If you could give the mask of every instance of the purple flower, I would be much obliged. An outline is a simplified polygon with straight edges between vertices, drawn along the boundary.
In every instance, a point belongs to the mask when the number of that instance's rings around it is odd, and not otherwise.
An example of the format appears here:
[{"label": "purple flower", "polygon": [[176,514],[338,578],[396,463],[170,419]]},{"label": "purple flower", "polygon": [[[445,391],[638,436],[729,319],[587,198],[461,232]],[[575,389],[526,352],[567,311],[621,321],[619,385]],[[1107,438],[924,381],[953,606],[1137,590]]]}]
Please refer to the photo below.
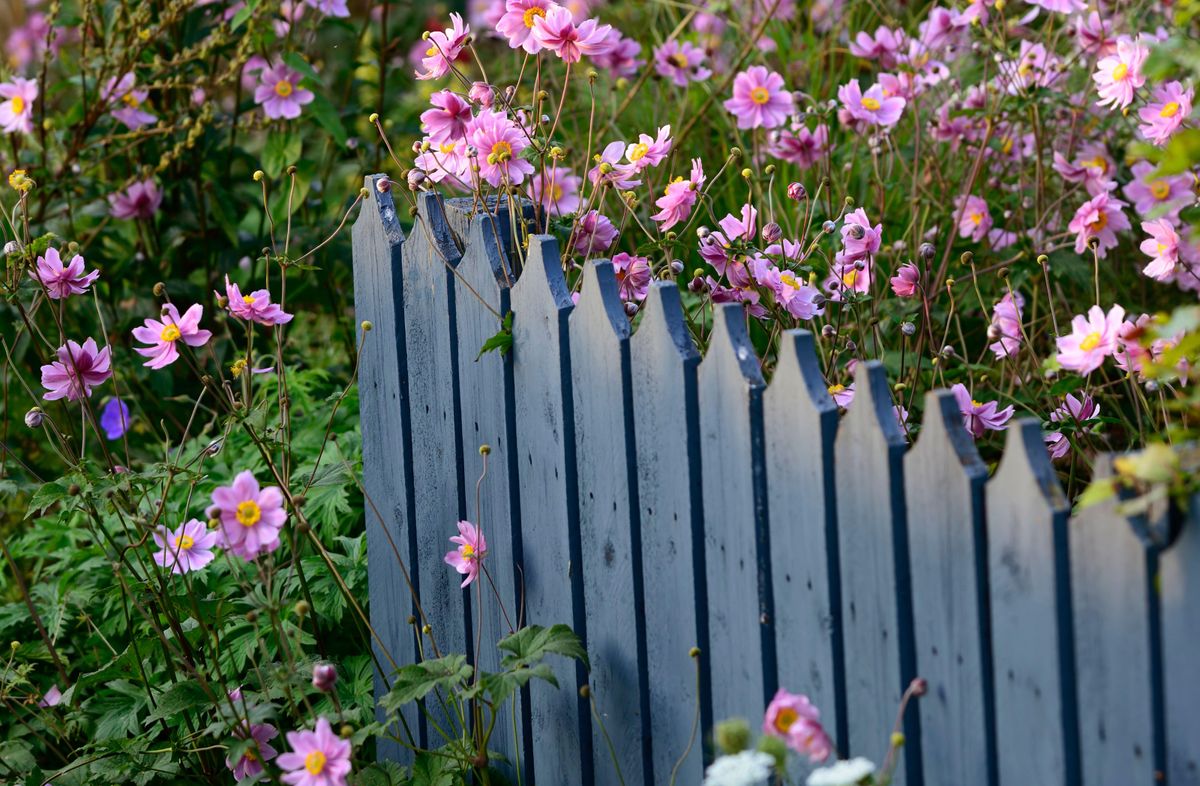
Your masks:
[{"label": "purple flower", "polygon": [[231,485],[218,487],[212,493],[212,505],[207,511],[209,516],[219,518],[221,522],[224,546],[247,561],[251,561],[261,554],[272,552],[280,546],[279,533],[287,519],[282,493],[277,486],[261,489],[253,474],[247,470],[238,474]]},{"label": "purple flower", "polygon": [[1076,233],[1075,252],[1081,254],[1088,250],[1089,242],[1094,238],[1097,242],[1096,253],[1099,258],[1106,258],[1109,249],[1115,248],[1118,243],[1116,232],[1130,230],[1130,223],[1123,211],[1126,203],[1111,197],[1107,192],[1098,195],[1081,206],[1068,225],[1068,230]]},{"label": "purple flower", "polygon": [[102,91],[102,98],[106,104],[120,104],[120,107],[112,112],[113,117],[130,129],[135,131],[147,125],[153,124],[157,120],[156,116],[141,108],[148,97],[150,91],[135,88],[136,78],[130,71],[119,78],[110,78]]},{"label": "purple flower", "polygon": [[57,684],[48,689],[38,703],[39,708],[46,708],[58,706],[62,702],[63,694]]},{"label": "purple flower", "polygon": [[981,403],[973,399],[970,393],[965,386],[960,383],[951,388],[963,418],[964,425],[973,438],[979,438],[988,430],[1000,431],[1006,429],[1006,425],[1013,415],[1015,408],[1011,405],[1003,409],[998,409],[998,404],[993,401]]},{"label": "purple flower", "polygon": [[896,295],[902,298],[913,298],[918,294],[920,285],[920,271],[913,263],[909,262],[904,264],[890,280],[891,288]]},{"label": "purple flower", "polygon": [[1193,89],[1190,87],[1185,90],[1181,82],[1173,81],[1156,88],[1150,102],[1139,110],[1138,115],[1142,122],[1139,129],[1145,138],[1157,145],[1165,145],[1175,131],[1190,117],[1192,110]]},{"label": "purple flower", "polygon": [[993,314],[988,336],[996,340],[989,347],[997,358],[1007,357],[1015,353],[1020,346],[1022,338],[1021,330],[1022,312],[1024,301],[1019,292],[1006,294],[993,307]]},{"label": "purple flower", "polygon": [[82,255],[76,254],[67,265],[63,263],[59,251],[49,246],[43,256],[39,256],[35,267],[29,270],[29,276],[43,286],[51,299],[63,299],[75,294],[84,294],[98,277],[100,272],[94,270],[85,274],[85,263]]},{"label": "purple flower", "polygon": [[226,275],[226,289],[227,309],[234,316],[240,319],[268,326],[285,324],[293,320],[293,315],[286,312],[277,304],[271,302],[271,294],[266,288],[257,290],[248,295],[243,295],[237,284],[232,283]]},{"label": "purple flower", "polygon": [[873,35],[863,31],[858,32],[850,44],[849,50],[851,54],[857,57],[870,60],[879,60],[882,68],[889,69],[894,68],[897,62],[896,55],[904,45],[905,35],[902,30],[893,30],[884,26],[879,26]]},{"label": "purple flower", "polygon": [[[256,745],[251,747],[236,763],[227,758],[226,765],[232,772],[235,778],[240,781],[260,775],[264,770],[264,763],[277,757],[277,752],[268,742],[278,736],[278,730],[271,724],[252,724],[247,735],[245,721],[233,734],[239,739],[253,739]],[[238,690],[238,700],[240,700],[240,690]],[[231,700],[234,692],[230,692]]]},{"label": "purple flower", "polygon": [[774,132],[769,139],[766,150],[767,154],[782,161],[792,163],[802,168],[808,168],[820,161],[828,149],[828,126],[822,123],[811,131],[804,125],[794,125],[789,129],[781,129]]},{"label": "purple flower", "polygon": [[[424,111],[420,116],[422,127],[429,135],[430,141],[434,143],[458,142],[465,139],[469,123],[472,119],[471,105],[457,94],[449,90],[444,90],[433,94],[430,99],[433,108]],[[487,95],[491,95],[490,90],[486,90]]]},{"label": "purple flower", "polygon": [[534,174],[529,183],[529,195],[531,200],[542,205],[550,216],[560,216],[574,213],[580,206],[579,189],[582,183],[582,178],[574,174],[567,167],[548,166]]},{"label": "purple flower", "polygon": [[42,397],[46,400],[57,400],[65,398],[69,401],[76,401],[91,395],[94,387],[101,384],[111,377],[111,359],[109,346],[99,349],[94,338],[87,338],[82,345],[70,340],[56,351],[57,360],[41,367],[41,381],[48,392]]},{"label": "purple flower", "polygon": [[302,107],[315,99],[311,91],[297,86],[301,78],[300,74],[284,65],[264,68],[259,74],[259,83],[255,89],[255,101],[262,106],[265,115],[271,119],[294,119],[300,116]]},{"label": "purple flower", "polygon": [[968,238],[975,242],[981,242],[988,234],[993,225],[993,221],[986,201],[980,197],[970,195],[960,202],[959,207],[961,218],[958,228],[958,234],[960,238]]},{"label": "purple flower", "polygon": [[889,126],[896,125],[906,104],[905,98],[886,95],[882,85],[875,84],[864,93],[861,89],[857,78],[838,88],[838,98],[851,118],[873,125]]},{"label": "purple flower", "polygon": [[130,412],[127,404],[117,397],[113,397],[106,404],[102,411],[100,418],[100,425],[109,440],[116,440],[121,438],[127,431],[130,421]]},{"label": "purple flower", "polygon": [[327,16],[342,18],[350,16],[347,0],[305,0],[306,4]]},{"label": "purple flower", "polygon": [[[427,80],[439,78],[450,72],[453,61],[457,59],[470,36],[470,27],[465,24],[460,13],[450,13],[452,27],[430,33],[427,42],[429,46],[425,48],[420,59],[423,70],[415,73],[418,80]],[[423,45],[418,44],[418,53]]]},{"label": "purple flower", "polygon": [[149,219],[156,213],[162,202],[162,195],[154,181],[148,179],[132,183],[124,192],[117,192],[108,196],[112,217],[125,220],[142,218]]},{"label": "purple flower", "polygon": [[1043,439],[1052,460],[1056,460],[1062,458],[1068,454],[1071,446],[1067,437],[1061,431],[1052,431],[1045,434]]},{"label": "purple flower", "polygon": [[848,408],[851,404],[855,395],[855,386],[853,383],[848,386],[837,384],[829,385],[827,391],[837,406],[844,408]]},{"label": "purple flower", "polygon": [[622,252],[612,257],[612,264],[619,287],[619,293],[622,301],[642,301],[646,296],[651,278],[651,270],[648,258]]},{"label": "purple flower", "polygon": [[214,559],[213,548],[219,544],[220,532],[208,530],[204,523],[192,518],[173,531],[161,526],[153,534],[154,541],[159,548],[153,555],[154,562],[161,567],[169,568],[173,574],[182,574],[202,569]]},{"label": "purple flower", "polygon": [[784,79],[779,73],[769,71],[765,66],[753,66],[734,77],[733,97],[724,102],[724,107],[737,118],[737,127],[743,129],[763,127],[772,128],[782,126],[794,109],[793,95],[784,88]]},{"label": "purple flower", "polygon": [[1082,425],[1099,417],[1100,408],[1098,403],[1087,392],[1080,392],[1078,397],[1069,393],[1065,397],[1063,403],[1050,413],[1050,420],[1057,423],[1073,421],[1078,425]]},{"label": "purple flower", "polygon": [[706,81],[712,74],[711,69],[704,67],[706,56],[705,50],[689,42],[680,43],[673,39],[667,41],[654,51],[655,68],[658,75],[668,79],[678,87],[687,87],[690,81]]},{"label": "purple flower", "polygon": [[177,342],[182,341],[190,347],[201,347],[212,338],[212,332],[198,327],[203,314],[203,306],[194,303],[182,316],[174,304],[166,304],[163,308],[160,319],[146,318],[143,326],[135,328],[132,332],[135,339],[150,346],[135,348],[137,353],[150,359],[143,365],[156,370],[172,364],[180,357]]},{"label": "purple flower", "polygon": [[616,77],[627,77],[636,74],[645,63],[640,59],[641,45],[635,40],[623,35],[616,28],[612,28],[608,34],[606,42],[607,50],[591,54],[591,59],[596,66],[606,69]]},{"label": "purple flower", "polygon": [[457,549],[445,553],[444,562],[454,568],[459,574],[467,576],[460,586],[465,588],[478,578],[481,561],[487,556],[487,543],[483,533],[479,530],[469,521],[459,521],[457,525],[459,535],[450,537],[451,542],[457,544]]},{"label": "purple flower", "polygon": [[38,82],[14,76],[13,81],[0,83],[0,98],[7,99],[0,103],[0,129],[6,133],[20,132],[27,134],[32,133],[32,108],[39,92]]},{"label": "purple flower", "polygon": [[327,718],[319,717],[314,731],[287,732],[286,736],[291,751],[280,755],[276,762],[284,772],[280,780],[292,786],[346,786],[346,777],[351,771],[351,742],[335,736]]},{"label": "purple flower", "polygon": [[574,251],[585,256],[604,252],[611,247],[618,235],[618,231],[610,219],[594,209],[586,213],[580,218],[574,234],[573,247]]}]

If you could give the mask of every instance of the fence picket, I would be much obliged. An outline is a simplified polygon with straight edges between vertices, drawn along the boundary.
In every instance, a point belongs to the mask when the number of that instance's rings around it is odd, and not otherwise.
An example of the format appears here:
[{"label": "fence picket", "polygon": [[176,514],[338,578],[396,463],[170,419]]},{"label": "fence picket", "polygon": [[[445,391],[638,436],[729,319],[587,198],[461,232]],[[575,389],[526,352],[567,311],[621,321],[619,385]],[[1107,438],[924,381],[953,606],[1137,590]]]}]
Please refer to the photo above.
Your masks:
[{"label": "fence picket", "polygon": [[963,423],[954,395],[942,389],[926,396],[925,417],[919,439],[904,461],[917,673],[928,682],[928,693],[919,702],[925,786],[956,786],[967,783],[995,785],[989,622],[987,612],[987,564],[983,493],[988,474]]},{"label": "fence picket", "polygon": [[[370,604],[371,625],[381,640],[372,642],[377,666],[375,677],[376,696],[386,693],[393,669],[417,662],[416,640],[406,618],[413,613],[413,600],[405,584],[397,554],[410,566],[415,565],[415,531],[412,527],[411,464],[404,323],[397,309],[402,307],[402,249],[404,238],[390,192],[380,192],[376,184],[382,176],[365,177],[366,197],[352,231],[356,319],[374,323],[363,344],[358,381],[360,415],[364,433],[371,437],[363,440],[363,482],[367,504],[368,579],[370,596],[388,600]],[[401,745],[380,736],[376,753],[381,760],[406,761],[411,758]],[[418,718],[415,706],[402,712],[408,729],[417,729]],[[385,711],[377,705],[377,720],[384,721]]]},{"label": "fence picket", "polygon": [[762,405],[763,379],[746,327],[744,310],[740,304],[715,305],[710,347],[699,367],[699,394],[703,489],[708,619],[713,711],[716,722],[733,716],[758,717],[775,686],[774,651],[770,596],[769,544],[766,540],[766,501],[761,489],[764,474]]},{"label": "fence picket", "polygon": [[[902,459],[907,444],[895,414],[884,368],[876,361],[859,363],[856,372],[855,397],[837,434],[835,445],[836,490],[848,714],[848,747],[851,754],[875,756],[890,734],[903,690],[914,673]],[[908,743],[901,751],[893,783],[920,783],[920,757],[907,752],[919,749],[919,715],[911,708],[904,721]]]},{"label": "fence picket", "polygon": [[[700,461],[697,371],[700,359],[685,322],[679,290],[675,282],[653,282],[645,303],[639,326],[631,341],[632,371],[644,585],[647,638],[647,658],[653,771],[663,783],[680,758],[679,784],[696,784],[702,780],[702,749],[699,730],[693,740],[694,712],[700,711],[700,729],[711,728],[711,709],[707,687],[707,643]],[[701,648],[701,658],[694,662],[688,653],[693,646]],[[696,668],[704,669],[697,686]]]},{"label": "fence picket", "polygon": [[[522,532],[526,546],[521,587],[525,622],[547,626],[559,623],[571,624],[577,634],[585,634],[579,529],[568,317],[573,307],[560,266],[557,240],[548,236],[532,236],[529,241],[524,270],[512,290],[513,328],[513,365]],[[532,736],[535,746],[532,766],[537,778],[566,786],[590,783],[592,754],[590,717],[576,690],[587,678],[583,669],[552,661],[560,689],[535,681],[530,690]],[[552,739],[554,744],[537,744]]]},{"label": "fence picket", "polygon": [[1166,756],[1166,782],[1172,786],[1200,786],[1200,685],[1200,672],[1196,667],[1196,643],[1200,622],[1200,534],[1200,494],[1190,499],[1191,518],[1183,527],[1175,543],[1159,554],[1159,583],[1162,627],[1162,667],[1164,684]]},{"label": "fence picket", "polygon": [[1078,734],[1074,696],[1073,647],[1067,543],[1068,504],[1056,478],[1036,421],[1027,419],[1009,427],[1004,454],[994,478],[987,485],[989,577],[994,661],[997,747],[1000,786],[1027,786],[1031,783],[1054,782],[1074,786],[1079,783]]},{"label": "fence picket", "polygon": [[846,744],[845,687],[842,659],[838,549],[833,462],[833,447],[838,425],[838,409],[828,394],[810,332],[794,329],[784,334],[774,376],[764,396],[765,440],[776,641],[780,685],[796,692],[805,692],[820,709],[822,722],[842,747]]},{"label": "fence picket", "polygon": [[[1155,782],[1154,741],[1154,714],[1151,683],[1151,614],[1147,593],[1151,590],[1146,547],[1134,532],[1128,519],[1117,512],[1114,499],[1082,511],[1070,524],[1071,581],[1077,664],[1082,781],[1090,786],[1118,786]],[[1111,477],[1111,455],[1100,455],[1094,465],[1096,479]]]}]

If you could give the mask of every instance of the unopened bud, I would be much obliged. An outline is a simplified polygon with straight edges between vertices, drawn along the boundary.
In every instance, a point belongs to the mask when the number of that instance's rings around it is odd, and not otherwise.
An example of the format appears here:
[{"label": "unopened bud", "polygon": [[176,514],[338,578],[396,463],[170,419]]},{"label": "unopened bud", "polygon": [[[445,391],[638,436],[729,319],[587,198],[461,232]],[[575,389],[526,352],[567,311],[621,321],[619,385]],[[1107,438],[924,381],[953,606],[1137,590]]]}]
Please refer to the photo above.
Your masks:
[{"label": "unopened bud", "polygon": [[912,336],[916,333],[916,328],[914,323],[907,321],[901,323],[900,328],[903,335],[908,336]]},{"label": "unopened bud", "polygon": [[362,332],[370,332],[373,328],[373,323],[368,320],[363,320],[360,325]]},{"label": "unopened bud", "polygon": [[624,310],[627,316],[632,318],[634,316],[638,313],[639,307],[637,303],[631,301],[624,303]]},{"label": "unopened bud", "polygon": [[479,448],[479,454],[482,456],[486,456],[490,454],[492,449],[489,444],[482,444]]},{"label": "unopened bud", "polygon": [[312,679],[312,684],[314,688],[323,692],[331,692],[336,684],[337,680],[337,673],[336,668],[333,664],[323,663],[318,663],[313,666]]},{"label": "unopened bud", "polygon": [[924,242],[919,247],[919,254],[924,260],[928,261],[933,259],[936,253],[936,248],[932,243]]},{"label": "unopened bud", "polygon": [[796,201],[804,200],[807,196],[807,192],[805,186],[798,182],[793,182],[788,185],[787,190],[787,197]]},{"label": "unopened bud", "polygon": [[260,182],[265,178],[265,173],[261,170],[256,170],[253,174],[253,178],[254,182]]},{"label": "unopened bud", "polygon": [[306,600],[301,600],[296,602],[293,608],[294,611],[297,616],[304,617],[308,615],[311,611],[311,606]]},{"label": "unopened bud", "polygon": [[773,221],[764,225],[761,231],[762,241],[768,244],[773,244],[778,242],[782,239],[783,233],[781,226]]},{"label": "unopened bud", "polygon": [[684,263],[680,259],[675,259],[671,261],[670,266],[671,271],[675,274],[678,275],[682,273],[684,269]]},{"label": "unopened bud", "polygon": [[40,408],[35,406],[25,414],[24,421],[27,427],[32,429],[40,427],[44,421],[44,412]]}]

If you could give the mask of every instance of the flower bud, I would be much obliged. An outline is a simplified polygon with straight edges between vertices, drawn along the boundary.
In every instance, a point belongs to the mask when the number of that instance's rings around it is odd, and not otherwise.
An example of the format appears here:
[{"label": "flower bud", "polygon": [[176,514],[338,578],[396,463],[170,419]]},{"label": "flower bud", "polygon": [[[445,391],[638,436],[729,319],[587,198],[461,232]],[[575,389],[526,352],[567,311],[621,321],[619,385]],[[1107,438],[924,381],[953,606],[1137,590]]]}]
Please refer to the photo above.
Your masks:
[{"label": "flower bud", "polygon": [[936,248],[932,243],[924,242],[919,247],[919,254],[923,260],[929,261],[933,259],[936,253]]},{"label": "flower bud", "polygon": [[920,697],[925,695],[928,691],[928,683],[926,679],[920,677],[916,677],[910,682],[909,690],[914,697]]},{"label": "flower bud", "polygon": [[336,668],[333,664],[323,663],[319,663],[313,665],[312,680],[312,684],[314,688],[323,692],[331,692],[336,684],[337,680],[337,673]]},{"label": "flower bud", "polygon": [[746,179],[750,179],[753,175],[753,171],[749,168],[743,168],[741,171],[741,176]]},{"label": "flower bud", "polygon": [[821,333],[822,337],[827,338],[833,338],[836,334],[836,330],[833,325],[827,324],[822,327]]},{"label": "flower bud", "polygon": [[714,730],[714,737],[720,750],[727,754],[735,754],[747,749],[751,736],[748,724],[743,718],[735,718],[719,723]]},{"label": "flower bud", "polygon": [[4,246],[4,255],[9,255],[19,253],[21,250],[21,244],[15,240],[9,240]]},{"label": "flower bud", "polygon": [[688,284],[689,291],[696,293],[700,293],[706,290],[706,284],[703,278],[699,276],[695,276]]},{"label": "flower bud", "polygon": [[915,334],[916,330],[915,324],[909,321],[905,321],[900,324],[900,329],[903,335],[908,336],[912,336]]},{"label": "flower bud", "polygon": [[479,453],[482,457],[490,454],[492,449],[489,444],[482,444],[479,448]]},{"label": "flower bud", "polygon": [[836,229],[836,224],[831,220],[827,220],[823,223],[822,228],[823,232],[827,234],[832,234]]},{"label": "flower bud", "polygon": [[254,182],[260,182],[265,178],[265,173],[261,170],[256,170],[253,174],[253,178]]},{"label": "flower bud", "polygon": [[860,240],[865,237],[865,229],[859,224],[849,224],[847,230],[847,234],[851,239]]},{"label": "flower bud", "polygon": [[783,231],[780,225],[773,221],[764,225],[761,232],[762,241],[768,244],[773,244],[778,242],[782,239]]},{"label": "flower bud", "polygon": [[379,193],[386,193],[390,191],[391,187],[391,181],[386,177],[382,177],[376,181],[376,188]]},{"label": "flower bud", "polygon": [[682,260],[677,259],[673,259],[670,263],[670,268],[672,272],[676,275],[681,274],[684,270],[684,264]]},{"label": "flower bud", "polygon": [[24,421],[27,427],[33,429],[38,428],[44,423],[44,412],[40,408],[35,406],[25,414]]},{"label": "flower bud", "polygon": [[297,616],[304,617],[308,615],[311,611],[311,606],[306,600],[301,600],[296,602],[293,608],[294,611]]},{"label": "flower bud", "polygon": [[373,323],[368,320],[363,320],[360,326],[363,332],[370,332],[373,328]]},{"label": "flower bud", "polygon": [[634,316],[638,313],[639,307],[637,303],[631,301],[624,303],[624,310],[627,316],[632,318]]},{"label": "flower bud", "polygon": [[805,186],[798,182],[791,182],[787,188],[787,197],[796,201],[804,200],[807,196],[807,192]]}]

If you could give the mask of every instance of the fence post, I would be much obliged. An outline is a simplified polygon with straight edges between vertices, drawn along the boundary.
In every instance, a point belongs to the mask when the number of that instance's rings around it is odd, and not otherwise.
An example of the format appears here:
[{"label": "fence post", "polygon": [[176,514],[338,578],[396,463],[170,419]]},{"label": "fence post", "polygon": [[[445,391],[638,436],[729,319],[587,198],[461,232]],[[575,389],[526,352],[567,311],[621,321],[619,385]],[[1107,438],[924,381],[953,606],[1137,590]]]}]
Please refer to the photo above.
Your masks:
[{"label": "fence post", "polygon": [[1197,668],[1195,655],[1200,634],[1200,547],[1200,495],[1194,495],[1190,501],[1188,517],[1174,543],[1158,554],[1162,641],[1161,652],[1164,687],[1166,762],[1166,782],[1172,786],[1200,786],[1200,694],[1200,672]]}]

